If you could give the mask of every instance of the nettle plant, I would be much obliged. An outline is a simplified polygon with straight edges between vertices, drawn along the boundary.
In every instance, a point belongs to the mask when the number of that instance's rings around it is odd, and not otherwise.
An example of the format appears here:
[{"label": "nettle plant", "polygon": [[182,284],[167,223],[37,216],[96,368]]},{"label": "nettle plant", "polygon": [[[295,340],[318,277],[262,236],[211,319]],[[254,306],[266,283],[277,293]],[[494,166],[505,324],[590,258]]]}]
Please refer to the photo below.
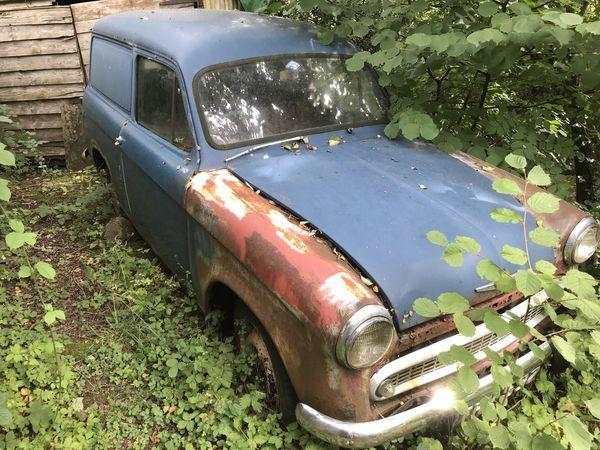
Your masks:
[{"label": "nettle plant", "polygon": [[[7,250],[0,248],[0,259],[6,262],[8,267],[14,267],[14,278],[24,280],[29,279],[45,312],[43,319],[49,332],[55,363],[56,376],[59,388],[63,386],[62,368],[53,326],[60,320],[65,320],[65,313],[46,302],[38,283],[53,281],[56,274],[51,264],[34,256],[32,250],[36,243],[37,233],[27,230],[25,224],[19,219],[14,217],[14,211],[9,208],[12,193],[9,180],[0,177],[0,228],[0,232],[7,231],[3,239]],[[9,398],[14,397],[16,392],[4,393],[0,392],[0,427],[11,427],[13,423],[13,417],[10,409]],[[17,166],[14,153],[8,150],[6,144],[0,142],[0,168],[6,169]],[[30,403],[30,423],[35,427],[38,412],[46,411],[38,399]],[[0,115],[0,122],[11,123],[10,117]],[[29,392],[28,387],[16,386],[22,392]]]},{"label": "nettle plant", "polygon": [[[527,222],[528,211],[540,213],[552,213],[558,210],[559,200],[551,194],[540,191],[528,196],[527,187],[551,185],[550,177],[539,165],[527,170],[527,160],[522,156],[510,154],[506,158],[506,163],[526,178],[523,188],[511,179],[503,178],[493,181],[493,188],[499,193],[514,196],[525,206],[522,214],[505,208],[497,208],[489,214],[496,221],[508,224],[521,224],[523,232],[523,248],[504,245],[500,255],[506,262],[523,267],[513,274],[490,260],[482,258],[477,264],[477,272],[480,277],[494,284],[498,291],[506,293],[520,291],[528,300],[527,308],[534,307],[531,303],[536,294],[542,291],[549,297],[542,305],[554,325],[546,335],[524,323],[518,316],[502,316],[491,309],[471,308],[467,299],[455,292],[444,293],[435,300],[420,298],[413,303],[414,310],[423,316],[432,318],[442,315],[451,315],[459,334],[471,338],[475,333],[475,322],[481,322],[499,337],[511,335],[520,340],[520,350],[528,350],[541,360],[546,360],[546,350],[551,344],[577,372],[584,373],[597,365],[600,358],[600,305],[597,290],[597,281],[590,275],[575,268],[559,275],[554,264],[544,260],[532,261],[529,254],[530,241],[546,247],[557,247],[560,235],[538,222],[536,228],[528,231]],[[516,387],[519,399],[539,397],[523,380],[524,370],[515,363],[517,357],[509,352],[500,354],[488,348],[484,352],[491,362],[490,372],[493,378],[493,395],[480,399],[476,411],[467,405],[466,399],[479,388],[479,378],[471,367],[477,360],[464,346],[454,345],[450,350],[439,355],[439,361],[444,364],[456,364],[460,366],[456,378],[449,383],[455,397],[454,406],[458,413],[466,417],[461,426],[463,439],[472,444],[491,444],[496,448],[545,449],[573,448],[577,450],[590,448],[594,438],[576,412],[586,421],[600,419],[600,397],[579,398],[564,411],[557,411],[554,419],[547,421],[525,420],[515,412],[520,400],[515,400]],[[427,235],[429,241],[444,248],[442,259],[451,266],[461,267],[465,254],[479,254],[480,246],[473,238],[458,236],[451,242],[441,231],[430,231]]]}]

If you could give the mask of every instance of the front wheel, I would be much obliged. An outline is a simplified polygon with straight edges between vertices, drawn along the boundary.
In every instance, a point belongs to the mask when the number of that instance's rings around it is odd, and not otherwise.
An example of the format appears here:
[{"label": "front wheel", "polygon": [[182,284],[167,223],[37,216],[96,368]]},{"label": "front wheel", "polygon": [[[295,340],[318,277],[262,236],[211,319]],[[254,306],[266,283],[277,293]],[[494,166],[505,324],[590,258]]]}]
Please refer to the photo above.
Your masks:
[{"label": "front wheel", "polygon": [[236,306],[235,315],[236,322],[244,324],[238,334],[238,343],[240,350],[249,348],[256,353],[257,359],[254,373],[258,386],[267,394],[267,404],[274,410],[282,413],[282,422],[287,425],[295,420],[295,408],[298,401],[295,392],[279,354],[268,334],[255,316],[245,305],[240,303]]}]

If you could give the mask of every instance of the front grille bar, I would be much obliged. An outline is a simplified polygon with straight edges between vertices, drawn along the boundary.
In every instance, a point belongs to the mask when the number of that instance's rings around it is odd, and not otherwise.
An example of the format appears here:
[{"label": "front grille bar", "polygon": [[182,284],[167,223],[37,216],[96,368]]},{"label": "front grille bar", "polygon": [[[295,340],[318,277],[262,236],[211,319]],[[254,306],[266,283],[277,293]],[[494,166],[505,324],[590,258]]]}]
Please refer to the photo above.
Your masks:
[{"label": "front grille bar", "polygon": [[[484,349],[489,348],[494,351],[498,351],[507,347],[516,340],[511,334],[499,338],[483,324],[476,326],[475,336],[467,337],[457,334],[403,356],[385,365],[372,376],[369,387],[371,399],[377,401],[387,399],[439,379],[456,372],[459,368],[459,364],[444,365],[438,361],[437,356],[442,352],[449,350],[452,345],[461,345],[471,352],[478,361],[485,359]],[[527,313],[528,303],[527,299],[501,315],[508,321],[512,316],[520,317],[529,327],[536,327],[546,316],[542,305],[548,298],[543,291],[531,297],[531,304]],[[378,393],[379,385],[388,380],[392,384],[393,393],[384,397]]]}]

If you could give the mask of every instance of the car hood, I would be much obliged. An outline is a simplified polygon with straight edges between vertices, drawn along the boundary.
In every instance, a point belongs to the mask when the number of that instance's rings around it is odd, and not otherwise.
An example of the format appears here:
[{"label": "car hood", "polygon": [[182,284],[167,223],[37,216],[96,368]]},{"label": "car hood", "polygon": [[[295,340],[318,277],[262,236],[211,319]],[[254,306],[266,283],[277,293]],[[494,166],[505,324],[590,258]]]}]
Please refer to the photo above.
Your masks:
[{"label": "car hood", "polygon": [[[344,142],[334,146],[327,145],[328,135],[311,136],[311,144],[318,149],[309,151],[302,143],[296,153],[275,145],[231,161],[228,169],[279,204],[319,230],[350,258],[377,286],[393,307],[400,327],[404,329],[428,319],[409,312],[416,297],[428,297],[434,299],[443,292],[455,291],[468,298],[474,297],[474,288],[487,284],[476,274],[476,264],[482,258],[489,258],[512,271],[519,269],[502,260],[499,253],[504,243],[523,248],[523,225],[499,223],[490,218],[490,212],[499,206],[522,212],[522,206],[512,197],[496,193],[491,186],[491,180],[455,158],[426,145],[374,136],[361,136],[357,134],[344,136]],[[462,268],[451,267],[441,260],[442,248],[428,242],[426,232],[440,230],[452,241],[457,235],[472,237],[482,245],[479,255],[466,255]],[[530,244],[532,260],[554,260],[553,250]],[[530,220],[529,227],[535,227],[534,221]]]}]

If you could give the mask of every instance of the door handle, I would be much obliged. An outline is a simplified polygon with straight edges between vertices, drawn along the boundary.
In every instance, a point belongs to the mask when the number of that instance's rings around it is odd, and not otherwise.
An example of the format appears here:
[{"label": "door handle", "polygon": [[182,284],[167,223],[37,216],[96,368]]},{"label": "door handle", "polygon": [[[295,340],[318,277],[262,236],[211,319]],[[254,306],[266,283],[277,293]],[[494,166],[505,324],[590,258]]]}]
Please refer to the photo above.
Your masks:
[{"label": "door handle", "polygon": [[114,144],[116,147],[120,147],[124,141],[124,139],[123,137],[119,135],[115,140]]}]

